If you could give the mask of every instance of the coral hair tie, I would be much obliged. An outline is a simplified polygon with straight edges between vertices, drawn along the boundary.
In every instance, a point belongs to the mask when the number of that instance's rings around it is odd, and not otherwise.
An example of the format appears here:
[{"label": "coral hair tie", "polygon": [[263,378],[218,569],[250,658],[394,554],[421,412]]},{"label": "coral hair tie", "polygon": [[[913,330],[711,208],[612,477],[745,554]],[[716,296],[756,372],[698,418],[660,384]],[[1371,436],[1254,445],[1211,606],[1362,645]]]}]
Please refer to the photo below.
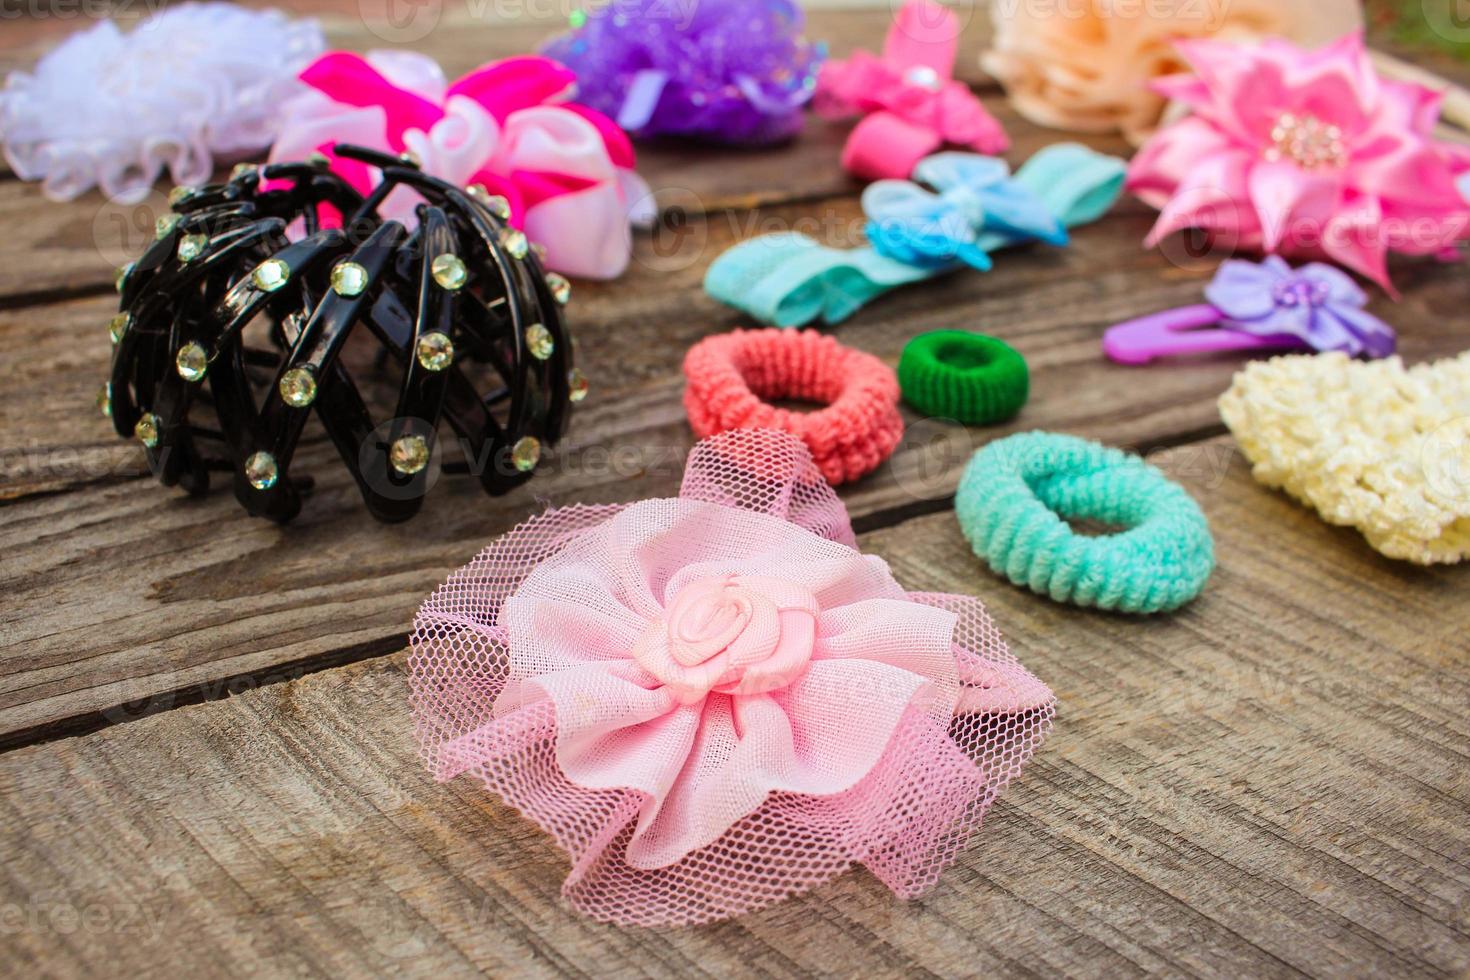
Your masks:
[{"label": "coral hair tie", "polygon": [[[825,478],[835,486],[868,474],[890,456],[903,434],[903,423],[896,406],[900,390],[894,371],[876,357],[847,347],[815,331],[793,331],[769,328],[712,336],[691,347],[683,364],[688,385],[683,399],[693,431],[702,438],[733,429],[775,428],[796,435],[805,442]],[[818,402],[827,406],[815,412],[792,411],[769,404],[774,398]]]}]

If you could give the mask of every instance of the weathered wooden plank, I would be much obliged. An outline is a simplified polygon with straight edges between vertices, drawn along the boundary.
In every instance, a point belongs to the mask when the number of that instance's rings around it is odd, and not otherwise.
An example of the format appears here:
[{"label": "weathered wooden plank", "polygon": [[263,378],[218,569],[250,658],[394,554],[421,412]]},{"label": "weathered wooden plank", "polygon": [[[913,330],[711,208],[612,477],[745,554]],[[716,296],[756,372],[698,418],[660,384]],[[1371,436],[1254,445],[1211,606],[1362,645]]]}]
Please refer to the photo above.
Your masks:
[{"label": "weathered wooden plank", "polygon": [[1470,968],[1470,731],[1463,709],[1470,692],[1468,568],[1419,569],[1378,558],[1353,532],[1327,526],[1286,498],[1255,485],[1227,441],[1217,440],[1165,452],[1157,460],[1192,488],[1214,524],[1221,566],[1201,599],[1174,616],[1135,619],[1062,607],[999,581],[969,554],[946,513],[865,536],[864,548],[885,556],[906,586],[981,594],[1026,664],[1055,687],[1062,704],[1055,733],[932,895],[903,905],[862,871],[765,912],[702,928],[655,931],[602,928],[570,913],[556,899],[566,864],[542,834],[466,780],[432,785],[415,758],[400,654],[0,757],[0,904],[8,918],[0,937],[5,962],[52,973],[147,971],[162,962],[191,976],[242,973],[461,975],[476,969],[521,975],[1033,975],[1457,975]]},{"label": "weathered wooden plank", "polygon": [[[112,268],[136,256],[150,239],[155,218],[167,211],[165,180],[148,200],[138,205],[114,205],[95,192],[63,205],[44,200],[36,185],[0,180],[0,222],[12,232],[0,245],[0,302],[101,288],[109,282]],[[851,192],[858,187],[836,164],[848,124],[812,118],[804,136],[784,146],[745,150],[663,141],[640,147],[640,170],[664,202],[700,212],[818,198]],[[464,4],[403,5],[393,26],[382,26],[372,4],[314,3],[283,5],[321,19],[331,47],[349,50],[402,47],[431,54],[452,78],[487,61],[531,51],[566,22],[563,16],[510,24],[496,20],[496,5],[471,1]],[[835,56],[878,43],[890,14],[886,9],[811,12],[811,36],[826,39]],[[968,9],[956,74],[976,84],[986,83],[977,61],[990,36],[989,19]],[[35,62],[42,41],[0,56],[0,73]],[[990,84],[993,109],[1013,128],[1019,122]],[[72,31],[80,21],[56,21]],[[1039,136],[1021,148],[1029,152]]]},{"label": "weathered wooden plank", "polygon": [[[620,500],[672,493],[690,437],[679,400],[682,353],[699,337],[740,324],[742,318],[703,296],[698,284],[708,258],[751,229],[737,214],[711,221],[707,237],[686,236],[663,252],[645,241],[633,273],[618,283],[579,286],[573,310],[581,362],[594,380],[593,396],[580,408],[567,443],[547,461],[534,484],[500,500],[488,500],[469,480],[444,478],[408,528],[380,528],[366,515],[340,462],[319,437],[299,454],[294,472],[314,474],[318,484],[300,520],[285,530],[245,518],[226,489],[192,501],[143,477],[140,450],[114,438],[90,402],[105,368],[105,299],[89,300],[0,314],[0,362],[10,365],[9,397],[0,404],[6,451],[0,457],[0,492],[18,499],[0,511],[1,584],[10,599],[0,614],[0,738],[33,737],[35,730],[71,719],[160,707],[217,695],[226,678],[278,673],[306,660],[349,657],[394,643],[418,600],[444,567],[467,560],[474,542],[510,527],[546,500]],[[843,493],[866,527],[932,507],[950,495],[968,453],[993,435],[1030,428],[1074,431],[1123,445],[1154,447],[1220,429],[1214,403],[1240,361],[1228,358],[1142,370],[1111,366],[1097,352],[1101,328],[1117,319],[1195,300],[1204,271],[1180,269],[1134,245],[1150,220],[1141,207],[1129,204],[1099,227],[1080,230],[1068,251],[1032,249],[1004,256],[992,275],[965,274],[889,296],[836,331],[844,341],[895,363],[905,340],[925,328],[960,327],[990,332],[1016,345],[1033,367],[1033,399],[1018,420],[995,430],[971,430],[909,416],[909,437],[890,463]],[[1459,272],[1429,262],[1405,269],[1406,302],[1380,309],[1400,325],[1406,354],[1416,360],[1452,353],[1464,343],[1455,326]],[[818,211],[819,227],[854,228],[856,206],[845,200]],[[784,223],[814,214],[806,207],[763,213]]]},{"label": "weathered wooden plank", "polygon": [[[1184,399],[1204,407],[1188,419],[1197,427],[1216,424],[1210,402],[1239,360],[1224,358],[1144,371],[1123,370],[1099,361],[1096,340],[1101,328],[1110,322],[1196,300],[1215,258],[1191,259],[1176,240],[1163,252],[1146,252],[1139,244],[1152,215],[1136,202],[1126,200],[1097,226],[1076,230],[1072,246],[1060,251],[1040,247],[1004,253],[992,274],[962,273],[885,296],[834,331],[846,341],[894,362],[907,338],[925,329],[959,327],[993,333],[1021,347],[1037,373],[1032,411],[1051,398],[1090,398],[1073,387],[1103,385],[1098,401],[1131,400],[1131,416],[1144,422],[1117,438],[1148,441],[1168,436],[1170,430],[1153,431],[1156,413],[1172,411]],[[579,362],[593,376],[595,399],[662,382],[677,388],[679,364],[688,345],[712,332],[750,324],[741,314],[710,299],[701,288],[707,263],[739,240],[770,231],[798,229],[840,248],[861,242],[862,217],[854,198],[730,212],[666,223],[639,241],[627,275],[611,283],[577,282],[570,314],[578,340]],[[110,295],[0,311],[0,353],[11,397],[0,403],[0,426],[7,435],[0,460],[0,500],[88,484],[112,474],[137,475],[141,453],[109,437],[109,428],[88,408],[107,372],[106,323],[116,308]],[[1399,304],[1376,292],[1371,309],[1401,328],[1405,356],[1418,360],[1456,352],[1464,341],[1453,317],[1460,301],[1460,274],[1456,266],[1421,260],[1396,264],[1395,275],[1406,296]],[[1047,387],[1048,371],[1061,369],[1057,387]],[[1026,413],[1017,424],[1048,424]],[[1083,380],[1069,373],[1078,369],[1094,375]]]},{"label": "weathered wooden plank", "polygon": [[[329,46],[362,51],[374,48],[406,47],[432,53],[451,74],[462,73],[486,61],[532,51],[547,38],[564,29],[570,12],[575,6],[529,0],[503,5],[483,0],[454,0],[395,5],[387,0],[244,0],[243,6],[280,9],[299,17],[314,17],[322,26]],[[893,15],[885,4],[869,4],[866,9],[815,9],[807,11],[807,37],[825,42],[833,57],[844,57],[857,47],[876,49]],[[0,72],[29,68],[46,50],[93,21],[74,12],[70,16],[30,19],[7,18],[6,37],[0,47]],[[992,32],[988,15],[974,3],[953,5],[962,25],[955,75],[973,84],[989,80],[979,66],[979,54],[988,46]],[[146,4],[125,4],[116,16],[121,29],[129,31],[142,15],[165,6],[166,0],[151,0]],[[682,1],[666,6],[676,17],[689,9]]]},{"label": "weathered wooden plank", "polygon": [[[14,307],[61,296],[102,292],[110,288],[116,267],[137,257],[153,240],[156,219],[169,212],[164,182],[144,201],[133,205],[113,204],[94,191],[68,203],[45,200],[36,185],[12,180],[0,182],[0,220],[10,233],[0,244],[0,307]],[[850,123],[813,118],[802,139],[775,147],[735,150],[662,141],[640,147],[639,172],[647,179],[660,207],[664,209],[663,231],[666,236],[679,230],[699,215],[718,215],[729,209],[763,208],[856,195],[862,185],[840,170],[840,154]],[[1056,139],[1056,135],[1020,121],[1004,102],[993,107],[1017,135],[1013,156],[1018,162]],[[1123,154],[1127,148],[1118,140],[1091,140],[1102,149]]]}]

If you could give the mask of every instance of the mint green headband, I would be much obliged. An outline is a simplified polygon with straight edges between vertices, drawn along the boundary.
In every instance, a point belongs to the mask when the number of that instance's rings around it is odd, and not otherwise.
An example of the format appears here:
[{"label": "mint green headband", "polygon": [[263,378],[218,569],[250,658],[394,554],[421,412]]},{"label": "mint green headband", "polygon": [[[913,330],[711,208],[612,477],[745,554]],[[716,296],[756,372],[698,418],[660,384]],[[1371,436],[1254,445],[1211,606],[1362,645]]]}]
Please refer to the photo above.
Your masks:
[{"label": "mint green headband", "polygon": [[[797,327],[819,319],[831,324],[844,320],[874,298],[891,289],[967,267],[965,261],[919,267],[878,253],[871,245],[847,250],[829,248],[797,232],[780,232],[753,238],[729,249],[711,264],[703,286],[713,298],[743,311],[759,321],[781,327]],[[1043,203],[1066,229],[1098,220],[1113,204],[1122,192],[1126,162],[1074,143],[1060,143],[1039,151],[1004,184]],[[977,215],[971,247],[987,253],[1033,240],[1033,236],[1009,229],[987,226],[983,215]],[[914,172],[923,177],[923,161]]]}]

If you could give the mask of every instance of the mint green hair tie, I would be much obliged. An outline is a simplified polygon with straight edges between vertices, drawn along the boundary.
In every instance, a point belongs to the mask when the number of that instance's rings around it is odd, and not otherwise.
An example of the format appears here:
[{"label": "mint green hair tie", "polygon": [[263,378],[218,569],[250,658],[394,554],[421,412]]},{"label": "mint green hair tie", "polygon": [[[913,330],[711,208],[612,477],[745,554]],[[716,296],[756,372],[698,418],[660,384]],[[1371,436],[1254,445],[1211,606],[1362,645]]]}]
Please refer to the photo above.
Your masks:
[{"label": "mint green hair tie", "polygon": [[[1214,566],[1213,543],[1204,514],[1187,491],[1138,457],[1078,437],[1033,431],[995,441],[978,451],[966,468],[957,490],[956,511],[962,529],[977,555],[1010,581],[1061,602],[1132,613],[1150,613],[1175,609],[1199,595]],[[1066,519],[1089,519],[1125,528],[1119,533],[1091,536],[1076,533]]]},{"label": "mint green hair tie", "polygon": [[952,420],[971,425],[988,425],[1004,421],[1019,413],[1029,394],[1029,373],[1025,360],[1016,350],[996,338],[960,330],[944,330],[919,334],[904,347],[896,372],[905,401],[927,416]]}]

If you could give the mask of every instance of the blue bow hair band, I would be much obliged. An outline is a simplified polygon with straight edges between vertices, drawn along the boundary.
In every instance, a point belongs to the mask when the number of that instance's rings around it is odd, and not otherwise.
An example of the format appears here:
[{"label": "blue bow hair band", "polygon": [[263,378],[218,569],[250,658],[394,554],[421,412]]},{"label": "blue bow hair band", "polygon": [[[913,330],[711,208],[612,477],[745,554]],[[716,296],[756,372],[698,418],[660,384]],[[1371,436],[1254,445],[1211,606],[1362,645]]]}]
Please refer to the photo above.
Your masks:
[{"label": "blue bow hair band", "polygon": [[913,171],[917,182],[886,180],[869,185],[862,198],[869,246],[848,250],[828,248],[799,233],[785,232],[760,236],[732,247],[712,263],[704,279],[707,293],[765,323],[785,327],[800,326],[817,319],[836,324],[888,290],[966,267],[989,270],[995,250],[1037,240],[1060,246],[1068,243],[1067,229],[1098,220],[1122,193],[1126,162],[1073,143],[1060,143],[1040,150],[1012,176],[1004,160],[967,153],[946,151],[923,159]]}]

